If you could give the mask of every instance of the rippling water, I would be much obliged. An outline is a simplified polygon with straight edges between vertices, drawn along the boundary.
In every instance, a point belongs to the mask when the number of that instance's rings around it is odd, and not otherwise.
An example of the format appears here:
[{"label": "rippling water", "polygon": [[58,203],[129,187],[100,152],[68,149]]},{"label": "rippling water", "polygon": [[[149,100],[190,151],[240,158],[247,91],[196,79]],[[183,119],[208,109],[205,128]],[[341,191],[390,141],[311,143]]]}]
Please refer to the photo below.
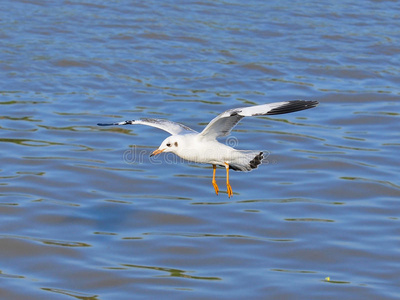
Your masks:
[{"label": "rippling water", "polygon": [[[274,299],[395,299],[399,297],[400,256],[399,247],[400,188],[398,159],[400,135],[398,1],[336,1],[331,3],[308,1],[209,1],[186,2],[158,1],[27,1],[17,0],[0,2],[0,105],[0,142],[2,154],[0,168],[0,275],[2,299],[122,299],[163,297],[177,299],[233,298]],[[252,173],[231,172],[234,195],[230,199],[225,192],[225,170],[217,169],[217,180],[222,192],[216,197],[211,183],[212,167],[184,162],[167,155],[151,160],[148,156],[167,135],[162,131],[144,126],[98,127],[97,123],[145,117],[167,118],[200,130],[217,114],[229,108],[294,99],[318,100],[321,104],[315,109],[285,115],[244,119],[226,142],[238,142],[238,149],[261,149],[269,153],[265,163]]]}]

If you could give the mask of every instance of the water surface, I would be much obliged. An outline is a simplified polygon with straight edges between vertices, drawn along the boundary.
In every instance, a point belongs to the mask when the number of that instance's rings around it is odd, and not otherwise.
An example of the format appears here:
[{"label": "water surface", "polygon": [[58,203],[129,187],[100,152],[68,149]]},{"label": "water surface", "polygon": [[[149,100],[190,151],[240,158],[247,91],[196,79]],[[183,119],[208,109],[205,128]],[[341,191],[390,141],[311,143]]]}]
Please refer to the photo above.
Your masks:
[{"label": "water surface", "polygon": [[[131,299],[135,298],[214,299],[250,298],[259,299],[397,299],[399,295],[399,204],[400,189],[398,160],[400,129],[398,22],[397,1],[339,1],[328,3],[305,1],[288,4],[276,1],[230,1],[194,2],[66,1],[57,3],[19,0],[1,2],[0,91],[0,161],[0,265],[1,299]],[[251,173],[231,172],[234,195],[230,199],[225,192],[225,169],[217,169],[217,180],[222,192],[217,197],[211,184],[212,167],[180,161],[167,154],[151,160],[149,155],[168,134],[146,126],[98,127],[97,123],[146,117],[167,118],[200,130],[219,113],[229,108],[295,99],[319,100],[318,108],[286,115],[243,119],[226,141],[241,149],[263,150],[269,154],[262,166]]]}]

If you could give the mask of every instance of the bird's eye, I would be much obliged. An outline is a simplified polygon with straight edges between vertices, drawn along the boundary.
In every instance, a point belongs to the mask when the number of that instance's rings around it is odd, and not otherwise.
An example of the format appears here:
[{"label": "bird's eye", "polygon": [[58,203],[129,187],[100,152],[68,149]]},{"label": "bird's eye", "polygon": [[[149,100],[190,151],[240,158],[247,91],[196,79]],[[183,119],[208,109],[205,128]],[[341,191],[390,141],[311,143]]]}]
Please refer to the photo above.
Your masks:
[{"label": "bird's eye", "polygon": [[174,144],[176,148],[178,145],[178,143],[176,142]]},{"label": "bird's eye", "polygon": [[171,147],[171,144],[169,143],[165,144],[169,147]]}]

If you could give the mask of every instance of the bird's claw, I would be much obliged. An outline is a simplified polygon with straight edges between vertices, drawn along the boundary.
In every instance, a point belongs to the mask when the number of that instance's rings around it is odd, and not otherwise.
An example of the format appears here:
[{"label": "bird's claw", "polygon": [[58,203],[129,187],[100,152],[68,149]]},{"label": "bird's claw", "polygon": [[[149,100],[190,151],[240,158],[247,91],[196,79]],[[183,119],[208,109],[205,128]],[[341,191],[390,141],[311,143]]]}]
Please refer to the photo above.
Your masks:
[{"label": "bird's claw", "polygon": [[212,183],[216,193],[216,195],[218,195],[219,189],[217,184],[214,180]]},{"label": "bird's claw", "polygon": [[233,194],[233,193],[232,189],[230,185],[231,184],[227,185],[227,189],[228,197],[230,198]]}]

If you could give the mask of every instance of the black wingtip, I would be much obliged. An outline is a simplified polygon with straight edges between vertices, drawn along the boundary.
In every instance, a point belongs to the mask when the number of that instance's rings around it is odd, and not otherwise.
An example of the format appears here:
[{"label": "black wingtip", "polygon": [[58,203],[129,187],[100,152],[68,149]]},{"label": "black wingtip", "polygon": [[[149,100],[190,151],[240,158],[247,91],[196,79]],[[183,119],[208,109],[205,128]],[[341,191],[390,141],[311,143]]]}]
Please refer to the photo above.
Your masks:
[{"label": "black wingtip", "polygon": [[112,123],[97,123],[98,126],[105,126],[122,125],[133,125],[135,121],[136,120],[127,120],[127,121]]},{"label": "black wingtip", "polygon": [[289,101],[285,104],[279,107],[273,109],[266,114],[269,115],[284,114],[303,110],[308,109],[315,107],[319,104],[319,102],[314,100],[292,100],[294,101]]},{"label": "black wingtip", "polygon": [[301,100],[299,101],[304,101],[308,103],[306,103],[307,107],[309,104],[310,108],[315,107],[318,105],[319,105],[319,101],[313,100]]}]

